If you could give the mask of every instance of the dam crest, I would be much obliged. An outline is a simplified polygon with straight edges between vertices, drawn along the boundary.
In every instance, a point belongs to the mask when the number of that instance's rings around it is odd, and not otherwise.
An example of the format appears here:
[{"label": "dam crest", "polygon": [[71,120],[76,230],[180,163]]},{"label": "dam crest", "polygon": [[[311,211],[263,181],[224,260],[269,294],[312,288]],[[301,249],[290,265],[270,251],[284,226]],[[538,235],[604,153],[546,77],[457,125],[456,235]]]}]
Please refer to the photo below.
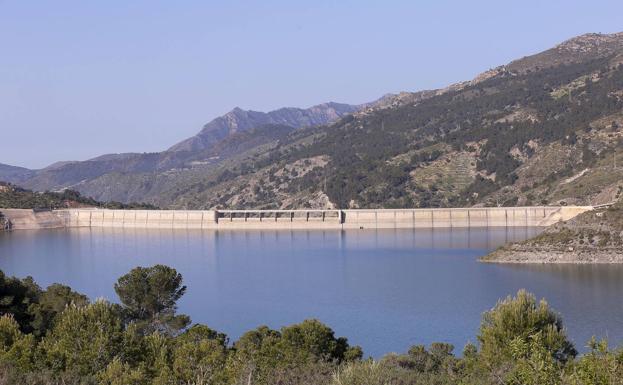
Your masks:
[{"label": "dam crest", "polygon": [[320,210],[309,209],[295,210],[116,210],[83,208],[40,211],[36,210],[0,209],[12,229],[70,228],[81,227],[179,229],[233,230],[246,229],[381,229],[438,228],[507,227],[543,227],[571,219],[584,212],[592,210],[593,206],[541,206],[537,207],[494,207],[407,209],[372,209]]}]

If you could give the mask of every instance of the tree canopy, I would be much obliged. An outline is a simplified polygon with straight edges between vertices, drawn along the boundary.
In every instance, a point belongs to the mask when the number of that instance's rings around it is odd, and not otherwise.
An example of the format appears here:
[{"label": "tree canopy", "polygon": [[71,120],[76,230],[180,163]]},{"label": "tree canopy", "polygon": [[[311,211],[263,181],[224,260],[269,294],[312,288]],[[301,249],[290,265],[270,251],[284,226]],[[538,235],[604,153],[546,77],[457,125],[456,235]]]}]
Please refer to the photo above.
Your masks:
[{"label": "tree canopy", "polygon": [[172,268],[164,265],[156,265],[152,267],[137,267],[118,279],[114,287],[117,294],[127,315],[131,321],[139,323],[147,332],[158,331],[170,333],[174,333],[187,326],[190,322],[190,317],[183,315],[176,315],[177,307],[177,301],[182,297],[186,290],[186,286],[182,285],[182,275]]}]

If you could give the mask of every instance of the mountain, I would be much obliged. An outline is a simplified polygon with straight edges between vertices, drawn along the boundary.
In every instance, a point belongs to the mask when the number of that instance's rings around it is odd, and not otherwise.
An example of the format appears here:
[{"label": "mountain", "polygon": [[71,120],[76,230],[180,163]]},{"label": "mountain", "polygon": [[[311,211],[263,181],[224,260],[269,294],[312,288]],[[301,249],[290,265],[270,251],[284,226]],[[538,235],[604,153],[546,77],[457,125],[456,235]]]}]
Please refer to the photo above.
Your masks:
[{"label": "mountain", "polygon": [[247,111],[237,108],[205,125],[199,134],[180,143],[163,152],[151,153],[137,153],[107,154],[85,161],[73,161],[57,162],[41,170],[32,170],[0,164],[0,180],[17,183],[23,186],[37,191],[56,190],[75,188],[92,196],[108,200],[130,201],[131,196],[141,199],[145,197],[135,196],[144,190],[139,190],[134,194],[122,184],[113,182],[112,186],[99,187],[99,178],[116,180],[129,175],[138,175],[150,173],[154,176],[161,172],[166,174],[198,169],[202,172],[234,155],[238,152],[273,141],[300,127],[330,123],[344,115],[358,110],[364,107],[330,102],[306,109],[292,108],[284,108],[266,113],[254,111]]},{"label": "mountain", "polygon": [[487,71],[473,79],[441,89],[385,95],[375,102],[359,106],[348,106],[331,103],[306,109],[285,109],[264,113],[236,109],[206,125],[199,134],[161,153],[111,155],[37,171],[20,182],[23,186],[37,190],[71,188],[99,200],[144,201],[163,207],[182,208],[228,207],[233,208],[352,207],[432,207],[478,205],[590,204],[610,202],[623,186],[623,33],[609,35],[587,34],[566,41],[548,50]]},{"label": "mountain", "polygon": [[0,180],[4,180],[8,181],[8,180],[20,182],[25,180],[32,176],[34,172],[30,169],[2,164],[0,162]]},{"label": "mountain", "polygon": [[295,128],[322,125],[332,122],[343,116],[358,111],[360,107],[346,104],[332,103],[324,103],[307,109],[291,108],[282,108],[268,113],[253,111],[246,111],[237,107],[225,115],[215,119],[204,126],[200,133],[171,147],[168,151],[201,151],[209,148],[228,136],[262,126],[271,125],[289,126]]},{"label": "mountain", "polygon": [[[609,35],[588,34],[569,40],[551,49],[487,71],[470,81],[452,85],[443,89],[387,96],[360,111],[328,125],[294,131],[270,149],[251,155],[231,166],[169,191],[173,207],[346,207],[432,207],[478,205],[588,204],[610,202],[623,184],[623,33]],[[250,170],[239,164],[253,165]]]}]

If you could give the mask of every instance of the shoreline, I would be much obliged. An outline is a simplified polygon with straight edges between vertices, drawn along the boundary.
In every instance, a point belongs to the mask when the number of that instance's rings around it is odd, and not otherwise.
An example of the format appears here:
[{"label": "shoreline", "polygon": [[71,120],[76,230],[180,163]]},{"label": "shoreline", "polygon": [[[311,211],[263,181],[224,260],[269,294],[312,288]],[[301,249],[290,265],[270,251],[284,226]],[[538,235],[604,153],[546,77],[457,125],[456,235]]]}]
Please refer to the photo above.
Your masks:
[{"label": "shoreline", "polygon": [[612,246],[586,246],[576,247],[570,246],[534,244],[529,239],[522,242],[508,244],[478,259],[479,262],[488,263],[517,264],[521,264],[525,265],[530,264],[575,264],[579,265],[594,264],[605,264],[610,265],[623,263],[623,248]]},{"label": "shoreline", "polygon": [[602,251],[600,250],[582,251],[578,252],[559,250],[510,250],[502,248],[480,258],[478,262],[494,264],[521,264],[526,265],[531,264],[535,265],[550,264],[575,264],[579,265],[596,264],[606,265],[619,264],[623,263],[623,251],[619,251],[617,254],[615,250]]},{"label": "shoreline", "polygon": [[496,250],[481,258],[480,262],[491,263],[522,264],[619,264],[623,263],[623,210],[620,203],[607,207],[598,208],[591,212],[585,212],[571,219],[554,225],[548,228],[541,234],[531,239],[521,242],[509,244]]}]

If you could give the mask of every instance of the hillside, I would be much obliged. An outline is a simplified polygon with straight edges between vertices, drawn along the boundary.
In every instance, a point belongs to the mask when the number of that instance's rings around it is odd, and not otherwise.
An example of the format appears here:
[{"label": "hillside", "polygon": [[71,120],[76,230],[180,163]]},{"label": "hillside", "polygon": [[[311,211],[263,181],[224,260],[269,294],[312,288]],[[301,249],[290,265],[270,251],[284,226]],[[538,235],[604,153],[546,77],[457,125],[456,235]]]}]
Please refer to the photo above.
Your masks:
[{"label": "hillside", "polygon": [[20,181],[25,180],[33,176],[34,172],[31,170],[25,168],[12,166],[0,163],[0,180],[5,180]]},{"label": "hillside", "polygon": [[233,165],[172,192],[174,206],[183,207],[287,207],[310,206],[369,207],[415,207],[477,205],[584,204],[610,202],[623,180],[622,154],[623,116],[623,34],[611,35],[589,35],[568,41],[553,49],[490,71],[472,81],[420,95],[415,101],[403,95],[382,106],[371,107],[328,126],[295,131],[270,150],[246,156],[239,164],[252,164],[251,170]]},{"label": "hillside", "polygon": [[268,114],[236,110],[206,125],[198,135],[162,153],[113,155],[37,171],[18,182],[35,190],[55,190],[69,187],[100,200],[145,201],[164,207],[181,208],[252,208],[334,207],[349,208],[404,207],[433,207],[479,205],[593,204],[610,202],[623,184],[623,33],[610,35],[590,34],[571,39],[551,49],[485,72],[472,80],[441,89],[385,96],[373,103],[357,107],[332,104],[321,105],[321,111],[284,109]]},{"label": "hillside", "polygon": [[[510,263],[623,263],[623,200],[612,207],[584,213],[569,221],[558,224],[546,229],[541,235],[523,242],[507,245],[482,258],[483,262]],[[622,195],[623,189],[620,189],[618,195]]]},{"label": "hillside", "polygon": [[[136,203],[126,204],[115,202],[99,202],[87,197],[82,196],[80,193],[70,190],[66,190],[61,193],[51,192],[35,192],[14,186],[8,183],[0,182],[0,209],[4,208],[23,209],[54,209],[76,207],[95,207],[113,209],[157,209],[154,205]],[[3,229],[4,219],[0,211],[0,230]]]}]

